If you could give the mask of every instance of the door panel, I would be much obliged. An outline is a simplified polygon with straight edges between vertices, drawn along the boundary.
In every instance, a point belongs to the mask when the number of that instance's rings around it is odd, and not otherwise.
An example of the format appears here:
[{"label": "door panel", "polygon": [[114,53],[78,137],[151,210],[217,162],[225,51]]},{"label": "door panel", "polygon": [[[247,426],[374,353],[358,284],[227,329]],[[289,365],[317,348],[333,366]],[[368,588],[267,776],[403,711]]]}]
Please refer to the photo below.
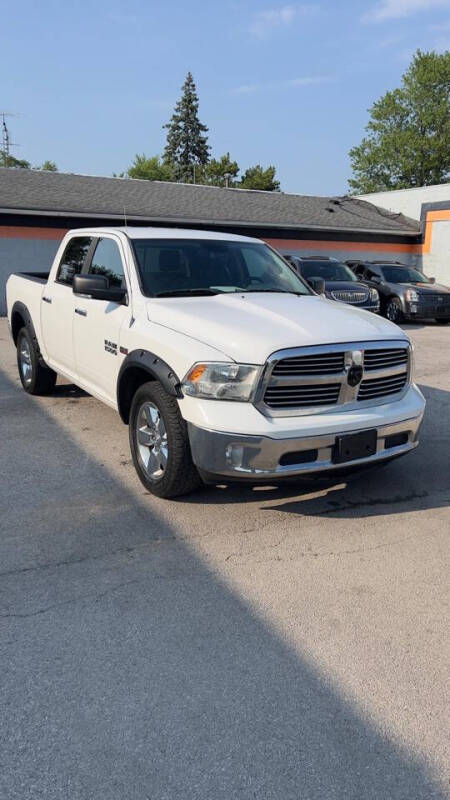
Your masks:
[{"label": "door panel", "polygon": [[[120,334],[122,326],[129,323],[131,316],[130,306],[107,301],[75,296],[75,302],[73,318],[73,333],[76,368],[80,378],[86,386],[109,401],[115,403],[117,378],[124,355],[120,353]],[[87,268],[89,274],[105,275],[111,287],[127,286],[122,257],[117,243],[113,238],[105,237],[98,240]]]},{"label": "door panel", "polygon": [[60,371],[73,374],[75,367],[72,332],[72,326],[74,302],[74,297],[71,287],[57,282],[47,286],[41,301],[41,321],[42,333],[46,350],[48,354],[48,360],[51,366]]},{"label": "door panel", "polygon": [[121,364],[125,356],[120,353],[120,332],[123,324],[128,324],[131,316],[129,307],[106,301],[90,299],[75,296],[75,302],[73,317],[73,335],[75,354],[76,371],[82,382],[96,393],[115,403],[117,379]]}]

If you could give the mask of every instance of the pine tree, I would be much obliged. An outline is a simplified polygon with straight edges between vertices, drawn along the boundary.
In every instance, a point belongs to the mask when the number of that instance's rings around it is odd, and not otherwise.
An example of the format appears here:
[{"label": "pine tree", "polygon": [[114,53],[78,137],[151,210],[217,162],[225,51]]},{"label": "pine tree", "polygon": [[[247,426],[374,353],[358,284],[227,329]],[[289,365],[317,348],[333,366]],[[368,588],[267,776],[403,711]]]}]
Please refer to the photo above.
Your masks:
[{"label": "pine tree", "polygon": [[168,129],[167,142],[164,153],[164,160],[166,164],[172,164],[175,169],[177,179],[192,182],[194,178],[194,169],[195,165],[205,166],[209,160],[209,148],[207,136],[208,128],[200,122],[198,115],[199,102],[196,87],[191,73],[189,71],[186,80],[182,88],[182,95],[176,105],[170,122],[163,127]]}]

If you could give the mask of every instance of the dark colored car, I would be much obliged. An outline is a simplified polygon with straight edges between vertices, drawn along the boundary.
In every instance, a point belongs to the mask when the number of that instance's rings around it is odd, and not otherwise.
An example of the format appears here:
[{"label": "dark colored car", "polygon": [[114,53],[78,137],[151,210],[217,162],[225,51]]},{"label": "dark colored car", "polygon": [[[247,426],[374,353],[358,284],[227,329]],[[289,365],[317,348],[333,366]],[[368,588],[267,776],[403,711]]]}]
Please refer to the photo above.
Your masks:
[{"label": "dark colored car", "polygon": [[320,278],[324,281],[324,294],[330,299],[350,304],[362,309],[378,313],[380,308],[379,297],[377,289],[368,287],[363,283],[359,282],[350,268],[336,259],[327,257],[299,257],[284,253],[284,257],[312,287],[316,288],[315,279]]},{"label": "dark colored car", "polygon": [[417,269],[400,263],[381,262],[347,262],[353,270],[357,278],[369,287],[376,288],[380,294],[381,312],[390,320],[397,323],[405,320],[434,318],[439,323],[446,324],[450,322],[450,289],[445,286],[436,284],[434,278],[429,278]]}]

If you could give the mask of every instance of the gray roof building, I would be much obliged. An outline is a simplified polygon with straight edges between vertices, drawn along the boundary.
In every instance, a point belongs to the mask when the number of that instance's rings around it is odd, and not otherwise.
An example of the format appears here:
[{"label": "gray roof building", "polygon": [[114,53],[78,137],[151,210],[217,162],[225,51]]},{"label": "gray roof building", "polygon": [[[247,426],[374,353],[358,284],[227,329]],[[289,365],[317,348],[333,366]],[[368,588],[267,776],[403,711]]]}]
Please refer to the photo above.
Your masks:
[{"label": "gray roof building", "polygon": [[0,214],[3,219],[8,215],[35,216],[70,219],[106,220],[146,224],[178,224],[207,227],[250,228],[291,231],[328,232],[416,237],[420,234],[420,223],[401,214],[389,212],[365,201],[349,197],[323,197],[193,185],[130,179],[97,177],[33,170],[1,168],[0,173]]}]

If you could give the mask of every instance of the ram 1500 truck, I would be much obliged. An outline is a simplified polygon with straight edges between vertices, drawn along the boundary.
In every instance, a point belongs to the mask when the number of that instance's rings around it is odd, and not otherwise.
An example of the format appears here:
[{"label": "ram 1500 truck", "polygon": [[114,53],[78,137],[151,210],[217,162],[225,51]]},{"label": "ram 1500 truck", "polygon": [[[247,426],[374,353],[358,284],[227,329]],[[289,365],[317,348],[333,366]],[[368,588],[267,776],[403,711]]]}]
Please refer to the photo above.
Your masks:
[{"label": "ram 1500 truck", "polygon": [[370,313],[330,301],[313,290],[274,249],[257,239],[215,232],[159,228],[107,227],[72,230],[62,240],[49,274],[25,273],[12,275],[6,284],[9,328],[17,348],[18,367],[23,388],[30,394],[51,393],[58,373],[118,411],[129,430],[131,453],[139,478],[148,490],[159,497],[173,497],[194,490],[200,483],[237,480],[273,482],[283,478],[365,466],[404,454],[416,447],[426,401],[413,381],[413,355],[410,340],[399,327]]}]

